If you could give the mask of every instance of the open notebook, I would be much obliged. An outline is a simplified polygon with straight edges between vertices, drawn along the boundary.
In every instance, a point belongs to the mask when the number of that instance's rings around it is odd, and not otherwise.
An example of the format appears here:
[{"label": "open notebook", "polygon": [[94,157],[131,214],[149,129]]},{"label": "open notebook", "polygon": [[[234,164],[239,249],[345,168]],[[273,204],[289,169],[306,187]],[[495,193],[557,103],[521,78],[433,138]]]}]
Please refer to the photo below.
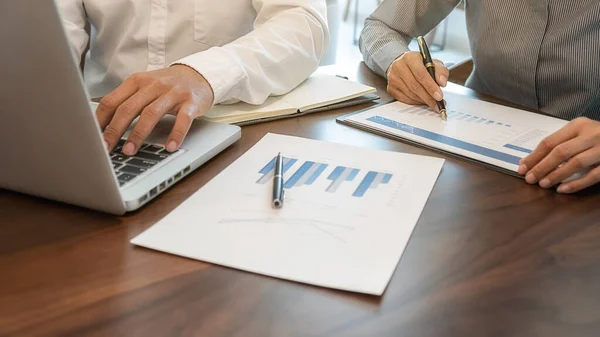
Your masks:
[{"label": "open notebook", "polygon": [[307,113],[325,110],[324,107],[337,108],[335,104],[349,101],[349,105],[363,103],[377,99],[375,88],[330,75],[316,74],[309,78],[288,94],[275,97],[270,97],[261,105],[251,105],[243,102],[230,105],[216,105],[205,115],[206,119],[215,122],[238,124],[249,124],[253,122],[265,121],[300,115]]}]

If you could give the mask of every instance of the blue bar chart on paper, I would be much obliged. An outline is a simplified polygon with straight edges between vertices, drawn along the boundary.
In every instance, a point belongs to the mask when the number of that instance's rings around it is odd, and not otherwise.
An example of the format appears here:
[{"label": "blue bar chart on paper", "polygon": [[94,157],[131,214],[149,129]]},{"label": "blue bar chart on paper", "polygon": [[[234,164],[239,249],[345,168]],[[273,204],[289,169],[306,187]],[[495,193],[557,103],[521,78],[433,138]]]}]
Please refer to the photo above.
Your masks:
[{"label": "blue bar chart on paper", "polygon": [[288,189],[305,185],[312,185],[319,177],[328,166],[328,164],[314,162],[312,161],[305,161],[302,165],[284,184],[284,188]]},{"label": "blue bar chart on paper", "polygon": [[[511,124],[501,122],[488,119],[478,116],[449,109],[447,113],[449,120],[462,121],[462,122],[477,123],[487,125],[493,125],[507,127],[511,128]],[[402,110],[398,110],[399,113],[403,113],[417,115],[426,115],[437,116],[437,114],[429,109],[421,107],[409,107]]]},{"label": "blue bar chart on paper", "polygon": [[[379,172],[366,169],[363,170],[358,168],[339,165],[336,166],[314,161],[305,161],[284,157],[284,189],[290,189],[305,186],[311,186],[314,192],[332,194],[340,193],[340,191],[348,196],[357,197],[364,197],[368,191],[376,189],[382,185],[389,184],[393,176],[392,174]],[[255,183],[264,185],[271,182],[273,177],[274,171],[275,157],[258,172],[261,176]],[[364,176],[362,180],[358,179],[360,176]]]},{"label": "blue bar chart on paper", "polygon": [[420,145],[479,163],[488,164],[512,175],[516,175],[522,159],[531,154],[544,139],[567,125],[568,121],[553,117],[483,101],[448,91],[444,91],[444,98],[447,102],[447,119],[441,118],[439,114],[427,107],[410,105],[398,101],[381,105],[353,114],[337,118],[341,123],[353,126],[374,133],[387,136],[393,139]]},{"label": "blue bar chart on paper", "polygon": [[342,166],[337,166],[332,173],[328,176],[328,180],[332,181],[332,182],[327,189],[326,192],[335,193],[340,187],[344,182],[352,182],[356,177],[360,171],[359,169],[346,167]]},{"label": "blue bar chart on paper", "polygon": [[[266,184],[273,180],[275,165],[276,157],[274,157],[269,163],[262,168],[259,172],[263,176],[256,182],[259,184]],[[287,158],[283,157],[283,169],[284,173],[288,171],[297,161],[297,159]]]},{"label": "blue bar chart on paper", "polygon": [[448,115],[449,119],[454,120],[458,120],[466,122],[483,124],[486,125],[493,125],[507,127],[511,128],[511,125],[503,122],[491,120],[478,116],[452,110],[448,110]]},{"label": "blue bar chart on paper", "polygon": [[370,171],[365,177],[360,184],[352,196],[357,197],[361,197],[365,196],[366,192],[372,189],[377,189],[380,185],[389,183],[393,176],[393,174]]},{"label": "blue bar chart on paper", "polygon": [[480,154],[484,156],[503,161],[511,164],[518,165],[521,158],[513,155],[492,149],[451,137],[420,128],[412,126],[396,121],[380,116],[374,116],[367,119],[368,121],[403,131],[431,140],[465,150]]}]

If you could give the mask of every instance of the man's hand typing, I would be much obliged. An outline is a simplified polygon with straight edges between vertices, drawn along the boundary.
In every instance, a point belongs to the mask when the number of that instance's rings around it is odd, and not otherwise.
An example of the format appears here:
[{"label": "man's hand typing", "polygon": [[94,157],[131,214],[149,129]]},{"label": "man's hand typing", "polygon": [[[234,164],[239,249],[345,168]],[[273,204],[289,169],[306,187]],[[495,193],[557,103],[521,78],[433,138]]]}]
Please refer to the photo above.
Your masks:
[{"label": "man's hand typing", "polygon": [[203,115],[212,107],[214,95],[211,87],[204,77],[193,69],[183,65],[175,65],[165,69],[135,74],[130,77],[120,86],[101,100],[96,112],[109,151],[113,149],[134,120],[139,116],[139,120],[132,131],[123,147],[122,152],[127,155],[134,155],[161,118],[167,114],[176,115],[176,121],[165,145],[166,149],[171,152],[176,151],[182,143],[194,119]]}]

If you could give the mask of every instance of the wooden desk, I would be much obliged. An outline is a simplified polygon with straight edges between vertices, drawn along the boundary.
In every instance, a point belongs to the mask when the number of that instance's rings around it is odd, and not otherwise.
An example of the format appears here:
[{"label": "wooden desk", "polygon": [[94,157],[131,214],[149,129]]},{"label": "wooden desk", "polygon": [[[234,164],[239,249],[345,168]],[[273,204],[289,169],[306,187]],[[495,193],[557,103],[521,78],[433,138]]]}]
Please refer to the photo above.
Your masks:
[{"label": "wooden desk", "polygon": [[[597,336],[600,329],[600,196],[597,190],[573,196],[560,195],[525,183],[521,180],[452,158],[447,158],[444,168],[385,294],[380,298],[336,291],[261,276],[135,247],[129,244],[129,240],[159,220],[241,155],[269,131],[361,146],[369,148],[439,156],[435,153],[337,124],[334,117],[352,111],[348,109],[243,128],[242,140],[139,212],[119,218],[0,190],[0,336],[404,336]],[[385,83],[361,65],[354,78],[378,87],[385,98]],[[463,87],[451,86],[450,90],[474,97],[481,97]]]}]

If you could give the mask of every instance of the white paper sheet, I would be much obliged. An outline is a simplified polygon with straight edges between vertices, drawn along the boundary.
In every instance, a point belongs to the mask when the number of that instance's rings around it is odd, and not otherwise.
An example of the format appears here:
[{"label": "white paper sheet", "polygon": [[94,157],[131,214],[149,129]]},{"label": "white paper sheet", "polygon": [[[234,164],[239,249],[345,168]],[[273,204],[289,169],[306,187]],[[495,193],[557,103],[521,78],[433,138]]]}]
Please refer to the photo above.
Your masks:
[{"label": "white paper sheet", "polygon": [[[270,276],[327,287],[378,295],[382,294],[395,269],[443,165],[443,159],[366,149],[293,137],[269,134],[254,147],[158,223],[132,240],[134,244],[162,251]],[[278,151],[285,157],[285,201],[282,209],[272,209],[272,167]]]},{"label": "white paper sheet", "polygon": [[348,121],[371,127],[390,134],[507,169],[517,172],[519,160],[527,155],[546,137],[564,126],[567,122],[563,120],[473,99],[460,95],[445,92],[445,100],[447,101],[448,121],[442,120],[439,115],[426,107],[413,106],[398,102],[387,104],[349,117]]}]

